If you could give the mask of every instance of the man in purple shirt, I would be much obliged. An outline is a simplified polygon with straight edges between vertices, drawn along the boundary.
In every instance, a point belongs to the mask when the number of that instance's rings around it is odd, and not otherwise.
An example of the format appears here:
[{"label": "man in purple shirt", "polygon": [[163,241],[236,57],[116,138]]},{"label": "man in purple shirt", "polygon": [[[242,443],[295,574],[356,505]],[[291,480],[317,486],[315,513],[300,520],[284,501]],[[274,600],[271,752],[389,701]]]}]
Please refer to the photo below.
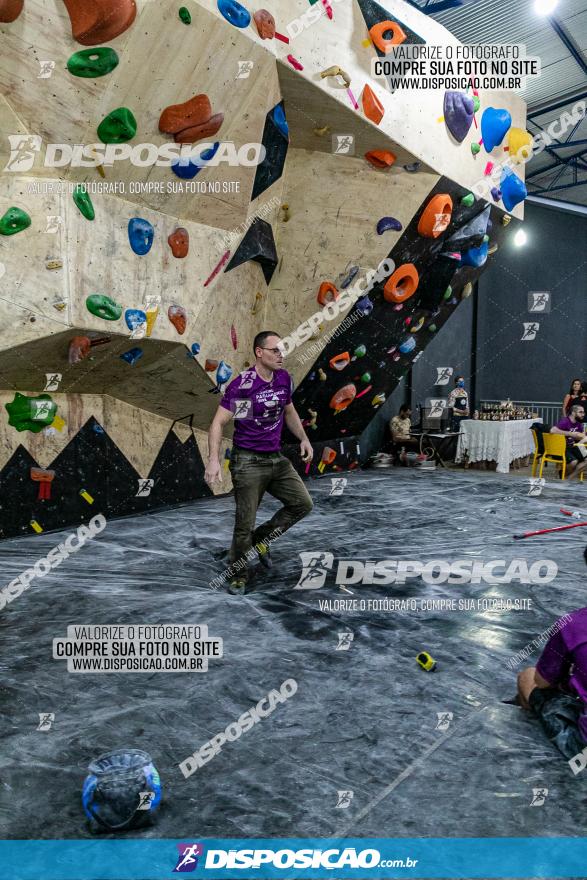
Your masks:
[{"label": "man in purple shirt", "polygon": [[[219,455],[223,427],[233,418],[235,423],[230,467],[236,502],[235,524],[230,556],[231,567],[234,571],[229,586],[229,593],[244,595],[247,581],[247,562],[252,546],[267,569],[271,566],[269,543],[313,510],[313,504],[306,487],[288,459],[280,453],[281,435],[284,421],[300,442],[302,460],[309,463],[313,456],[313,449],[292,402],[293,382],[288,372],[282,368],[283,356],[279,334],[264,330],[255,337],[253,347],[256,359],[254,366],[240,374],[228,386],[209,430],[209,457],[204,479],[210,486],[221,477]],[[266,490],[285,505],[269,520],[255,529],[256,513]]]},{"label": "man in purple shirt", "polygon": [[587,608],[583,608],[562,617],[554,626],[555,632],[548,641],[536,666],[523,669],[518,676],[518,696],[523,708],[532,710],[538,716],[547,736],[567,759],[575,773],[587,765],[587,760],[583,761],[580,753],[587,748]]},{"label": "man in purple shirt", "polygon": [[587,437],[584,430],[583,421],[585,417],[584,406],[574,404],[568,417],[564,418],[551,428],[550,433],[565,435],[567,442],[566,457],[568,464],[569,480],[578,477],[587,467],[587,459],[582,453],[584,447],[576,447],[575,443],[587,443]]}]

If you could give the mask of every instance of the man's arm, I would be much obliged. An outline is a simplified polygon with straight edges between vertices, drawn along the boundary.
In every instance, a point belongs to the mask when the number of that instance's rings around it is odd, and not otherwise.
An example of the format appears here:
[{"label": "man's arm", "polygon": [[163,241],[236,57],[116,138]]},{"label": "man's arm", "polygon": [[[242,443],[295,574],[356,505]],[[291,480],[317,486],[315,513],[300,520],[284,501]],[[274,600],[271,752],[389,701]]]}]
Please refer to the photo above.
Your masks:
[{"label": "man's arm", "polygon": [[550,431],[550,433],[564,435],[562,436],[569,437],[579,440],[585,439],[585,434],[581,432],[577,431],[566,431],[559,428],[555,426],[553,426]]},{"label": "man's arm", "polygon": [[208,461],[205,472],[204,479],[211,487],[216,481],[221,482],[219,455],[222,438],[222,429],[233,417],[233,413],[222,406],[219,406],[210,427],[208,435]]},{"label": "man's arm", "polygon": [[294,405],[291,403],[285,406],[284,411],[285,422],[288,428],[291,432],[300,442],[300,447],[302,459],[307,462],[312,460],[313,456],[313,450]]}]

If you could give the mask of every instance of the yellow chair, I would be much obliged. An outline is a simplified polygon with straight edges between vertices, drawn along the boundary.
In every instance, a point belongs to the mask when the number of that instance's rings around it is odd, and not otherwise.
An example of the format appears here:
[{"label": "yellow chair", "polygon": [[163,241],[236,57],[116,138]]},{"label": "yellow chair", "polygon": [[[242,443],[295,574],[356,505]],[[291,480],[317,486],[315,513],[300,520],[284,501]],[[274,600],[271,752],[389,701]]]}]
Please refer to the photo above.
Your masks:
[{"label": "yellow chair", "polygon": [[545,462],[552,462],[558,465],[561,469],[561,479],[565,480],[566,474],[566,453],[567,445],[565,436],[560,434],[553,434],[544,432],[542,436],[544,444],[544,453],[541,458],[539,474],[539,478],[542,478],[543,469]]},{"label": "yellow chair", "polygon": [[539,443],[538,436],[537,432],[533,429],[531,429],[531,434],[532,432],[535,447],[534,452],[532,463],[532,469],[531,473],[532,477],[535,477],[539,459],[541,458],[541,454],[539,450]]}]

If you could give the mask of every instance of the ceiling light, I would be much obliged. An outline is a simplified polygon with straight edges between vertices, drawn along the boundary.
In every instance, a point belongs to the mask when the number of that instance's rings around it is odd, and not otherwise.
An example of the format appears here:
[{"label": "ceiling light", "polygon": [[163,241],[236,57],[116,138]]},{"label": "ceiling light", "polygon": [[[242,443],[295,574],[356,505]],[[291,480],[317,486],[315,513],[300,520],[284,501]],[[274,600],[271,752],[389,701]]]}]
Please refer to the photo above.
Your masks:
[{"label": "ceiling light", "polygon": [[524,246],[527,242],[527,236],[526,232],[522,229],[517,231],[517,232],[514,238],[514,244],[518,247]]},{"label": "ceiling light", "polygon": [[559,0],[535,0],[534,8],[537,14],[546,16],[552,14],[556,8],[558,4]]}]

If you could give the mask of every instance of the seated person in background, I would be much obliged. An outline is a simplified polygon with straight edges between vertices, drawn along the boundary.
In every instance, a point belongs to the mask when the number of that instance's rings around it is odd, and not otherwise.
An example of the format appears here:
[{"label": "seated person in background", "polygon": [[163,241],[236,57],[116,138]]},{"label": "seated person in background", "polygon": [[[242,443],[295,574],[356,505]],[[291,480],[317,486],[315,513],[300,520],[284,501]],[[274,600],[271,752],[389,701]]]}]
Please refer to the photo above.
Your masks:
[{"label": "seated person in background", "polygon": [[451,427],[454,432],[459,432],[461,420],[470,418],[468,393],[465,389],[465,382],[463,376],[457,376],[455,379],[455,387],[450,393],[448,399],[448,406],[452,411],[452,420]]},{"label": "seated person in background", "polygon": [[[572,612],[559,620],[554,626],[555,632],[548,641],[535,667],[524,668],[518,675],[518,697],[522,707],[527,710],[532,710],[538,717],[547,737],[569,761],[579,755],[587,745],[587,607]],[[576,767],[581,761],[570,763],[576,774],[580,771]]]},{"label": "seated person in background", "polygon": [[576,379],[571,382],[569,391],[564,398],[562,408],[563,417],[568,416],[573,405],[578,402],[577,398],[581,396],[583,389],[582,380]]},{"label": "seated person in background", "polygon": [[[552,427],[550,433],[564,435],[567,441],[566,458],[568,465],[569,480],[577,476],[587,468],[587,458],[581,453],[584,451],[574,445],[578,442],[587,443],[587,436],[584,431],[584,426],[583,422],[585,415],[585,411],[583,405],[574,405],[571,410],[570,415],[560,420],[556,425]],[[587,449],[583,450],[587,453]]]},{"label": "seated person in background", "polygon": [[408,404],[405,404],[400,407],[398,415],[393,417],[390,422],[390,428],[392,439],[395,445],[399,447],[403,446],[408,447],[410,446],[416,448],[419,444],[419,439],[415,437],[410,437],[412,411]]}]

